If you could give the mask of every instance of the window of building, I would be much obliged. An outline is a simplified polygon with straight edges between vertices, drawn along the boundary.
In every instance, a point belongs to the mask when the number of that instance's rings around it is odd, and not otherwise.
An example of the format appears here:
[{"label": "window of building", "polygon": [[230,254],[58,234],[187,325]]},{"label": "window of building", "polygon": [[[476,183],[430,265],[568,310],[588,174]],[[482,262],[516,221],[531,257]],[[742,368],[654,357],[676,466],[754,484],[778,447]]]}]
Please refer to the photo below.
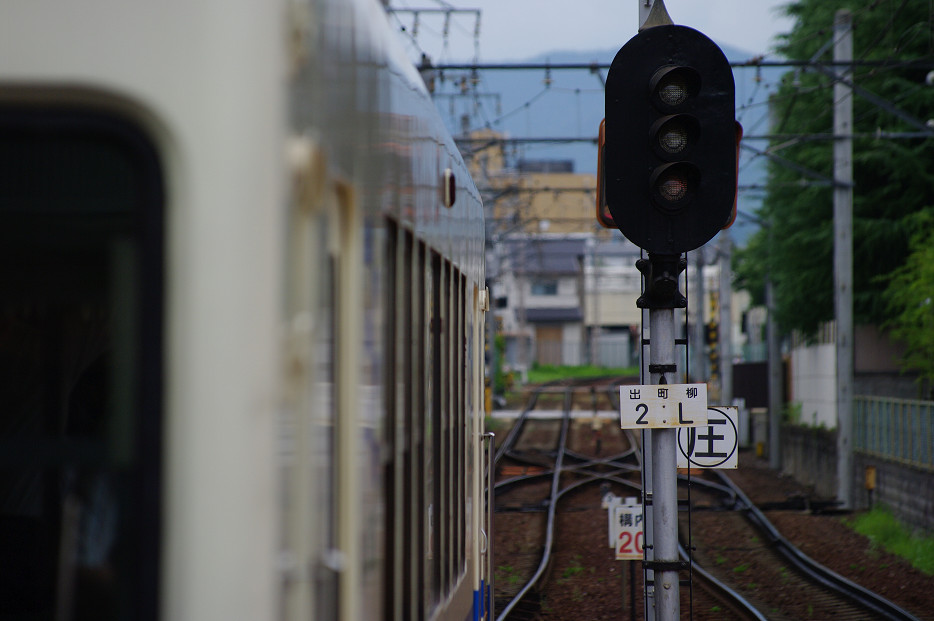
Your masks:
[{"label": "window of building", "polygon": [[552,296],[557,295],[558,291],[558,282],[554,279],[539,279],[537,280],[533,280],[531,284],[531,295]]}]

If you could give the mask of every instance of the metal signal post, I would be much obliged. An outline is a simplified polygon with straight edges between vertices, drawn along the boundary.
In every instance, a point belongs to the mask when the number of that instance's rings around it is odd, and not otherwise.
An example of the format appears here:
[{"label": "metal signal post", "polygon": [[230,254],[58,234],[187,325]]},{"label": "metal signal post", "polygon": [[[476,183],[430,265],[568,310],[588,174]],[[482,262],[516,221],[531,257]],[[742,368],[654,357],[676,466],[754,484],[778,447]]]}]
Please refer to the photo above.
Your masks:
[{"label": "metal signal post", "polygon": [[[644,277],[645,289],[636,306],[650,311],[650,384],[677,384],[674,310],[688,305],[679,288],[679,279],[687,264],[682,254],[700,247],[732,223],[735,213],[738,140],[742,133],[735,121],[734,83],[730,64],[717,46],[703,34],[688,27],[672,25],[661,0],[654,0],[641,31],[619,50],[606,77],[606,126],[601,131],[598,179],[598,221],[605,226],[615,226],[631,241],[649,253],[635,264]],[[646,594],[654,599],[655,620],[674,621],[680,618],[680,605],[677,502],[677,429],[654,427],[651,431],[650,488],[643,496],[650,519],[651,556],[643,566],[653,573],[654,592]]]}]

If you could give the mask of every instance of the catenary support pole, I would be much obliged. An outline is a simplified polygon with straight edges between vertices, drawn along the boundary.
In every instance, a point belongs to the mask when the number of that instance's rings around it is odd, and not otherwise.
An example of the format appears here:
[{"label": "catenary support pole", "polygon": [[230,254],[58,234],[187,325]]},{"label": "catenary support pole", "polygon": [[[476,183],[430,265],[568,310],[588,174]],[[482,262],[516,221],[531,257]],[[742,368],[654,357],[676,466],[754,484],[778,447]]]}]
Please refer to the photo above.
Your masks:
[{"label": "catenary support pole", "polygon": [[[853,507],[852,403],[853,365],[853,266],[852,211],[853,196],[852,139],[844,136],[852,135],[853,104],[852,88],[841,79],[834,83],[834,133],[836,137],[834,144],[834,265],[835,280],[837,417],[837,499],[845,510]],[[852,16],[846,9],[836,12],[834,23],[834,62],[851,61],[853,53]],[[852,70],[840,68],[837,75],[851,83]]]},{"label": "catenary support pole", "polygon": [[705,365],[705,340],[706,326],[704,320],[704,252],[703,247],[694,251],[696,262],[694,283],[691,287],[690,294],[690,306],[694,311],[694,320],[691,344],[691,377],[688,381],[701,382],[706,380]]},{"label": "catenary support pole", "polygon": [[719,322],[719,341],[720,349],[719,353],[720,367],[720,404],[728,406],[733,404],[733,366],[732,343],[732,271],[731,266],[732,242],[728,231],[724,230],[720,234],[720,256],[719,309],[720,313]]},{"label": "catenary support pole", "polygon": [[780,470],[782,465],[780,439],[781,406],[782,402],[782,368],[779,331],[775,315],[774,286],[769,275],[766,280],[767,332],[768,360],[768,396],[769,436],[769,461],[770,467],[776,470]]}]

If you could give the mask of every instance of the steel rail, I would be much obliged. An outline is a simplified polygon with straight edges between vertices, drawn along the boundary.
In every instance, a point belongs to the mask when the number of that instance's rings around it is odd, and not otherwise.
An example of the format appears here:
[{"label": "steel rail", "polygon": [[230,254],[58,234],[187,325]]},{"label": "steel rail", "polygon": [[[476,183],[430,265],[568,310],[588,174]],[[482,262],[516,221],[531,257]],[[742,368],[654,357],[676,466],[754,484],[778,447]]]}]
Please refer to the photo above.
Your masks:
[{"label": "steel rail", "polygon": [[[553,545],[555,517],[559,500],[567,493],[575,489],[598,482],[609,481],[639,490],[642,486],[619,476],[631,474],[634,470],[631,464],[612,463],[617,459],[633,456],[641,466],[641,457],[638,450],[631,449],[614,456],[589,461],[569,467],[564,467],[564,457],[569,454],[567,447],[567,440],[571,417],[571,403],[574,386],[566,386],[564,396],[564,409],[555,460],[555,466],[553,470],[531,475],[521,475],[496,484],[496,488],[505,487],[525,481],[551,475],[552,483],[548,502],[545,541],[542,557],[536,571],[523,587],[510,601],[497,618],[497,621],[504,621],[507,617],[535,586],[544,574],[549,564]],[[575,481],[561,489],[560,482],[562,472],[574,472],[587,478]],[[582,470],[583,466],[610,465],[618,470],[606,472],[591,472]],[[518,437],[517,433],[510,441],[510,448],[501,452],[505,455],[510,453]],[[528,418],[529,408],[522,415],[523,424]],[[536,392],[531,403],[538,397]]]},{"label": "steel rail", "polygon": [[[715,590],[716,592],[713,596],[725,601],[724,603],[737,609],[740,613],[758,621],[763,621],[768,619],[746,599],[698,565],[689,556],[683,546],[679,543],[679,553],[682,559],[690,562],[692,572],[696,573],[706,584],[708,591]],[[735,496],[730,487],[678,474],[679,481],[702,487],[708,488],[716,492],[730,497],[731,502],[735,502]],[[642,464],[642,452],[636,439],[636,435],[630,430],[624,430],[636,455],[641,470]],[[618,392],[611,387],[607,389],[609,400],[617,410],[620,406]]]},{"label": "steel rail", "polygon": [[[570,421],[571,399],[574,387],[569,385],[565,390],[564,414],[555,457],[555,468],[538,473],[517,476],[494,484],[495,489],[500,490],[532,480],[550,476],[552,481],[547,508],[546,534],[542,557],[535,573],[511,600],[497,618],[497,621],[504,621],[534,588],[547,569],[551,556],[554,539],[554,524],[559,501],[569,492],[595,483],[611,482],[640,491],[642,485],[625,478],[642,465],[642,457],[633,433],[626,432],[631,448],[619,454],[597,459],[585,459],[579,463],[565,466],[564,457],[582,458],[566,448]],[[716,591],[712,595],[752,618],[760,621],[766,618],[739,594],[717,580],[695,564],[693,568],[707,584],[709,590]],[[737,497],[729,486],[694,479],[693,483],[730,498],[730,502],[736,504]],[[502,453],[513,459],[522,459],[511,452],[521,432],[512,435]],[[582,478],[560,487],[561,473],[572,473]],[[521,416],[523,423],[527,420],[539,393],[537,390],[530,400],[530,406]],[[610,467],[608,471],[595,471],[591,469],[599,466]],[[638,466],[622,461],[634,458]],[[613,404],[614,391],[611,387],[608,391]],[[681,554],[686,556],[682,547]]]},{"label": "steel rail", "polygon": [[764,615],[739,593],[718,579],[691,560],[684,546],[679,543],[679,553],[683,561],[691,561],[692,572],[698,575],[706,584],[708,592],[717,591],[711,595],[724,601],[726,605],[737,608],[739,613],[757,621],[765,621],[769,619]]},{"label": "steel rail", "polygon": [[535,389],[531,395],[524,410],[520,414],[512,428],[503,441],[496,453],[494,459],[494,465],[498,463],[502,457],[513,450],[516,442],[519,437],[531,411],[536,407],[537,401],[541,393],[554,386],[559,385],[562,380],[555,380],[543,384]]},{"label": "steel rail", "polygon": [[506,436],[494,456],[494,465],[498,464],[501,459],[508,453],[512,451],[518,438],[521,434],[529,413],[535,407],[540,391],[534,391],[524,410],[520,414],[515,423]]},{"label": "steel rail", "polygon": [[554,536],[554,524],[563,460],[571,417],[571,392],[569,388],[565,395],[564,404],[565,408],[559,438],[555,466],[553,473],[547,519],[545,543],[542,558],[535,573],[522,589],[511,600],[497,618],[497,621],[504,621],[508,615],[513,609],[535,585],[544,573],[549,563]]},{"label": "steel rail", "polygon": [[724,484],[733,490],[746,516],[768,539],[779,553],[810,579],[832,590],[845,596],[855,603],[881,616],[880,618],[904,621],[920,621],[915,616],[890,601],[836,573],[807,556],[783,536],[737,485],[722,472],[715,471]]}]

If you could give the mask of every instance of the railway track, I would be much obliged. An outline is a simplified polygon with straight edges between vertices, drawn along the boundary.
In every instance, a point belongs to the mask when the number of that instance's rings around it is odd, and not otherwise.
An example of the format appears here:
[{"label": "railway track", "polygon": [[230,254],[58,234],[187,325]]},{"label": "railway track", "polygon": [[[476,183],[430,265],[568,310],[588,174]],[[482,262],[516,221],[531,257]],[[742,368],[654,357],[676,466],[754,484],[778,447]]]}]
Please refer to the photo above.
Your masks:
[{"label": "railway track", "polygon": [[[770,579],[780,581],[785,587],[781,592],[793,597],[793,601],[767,597],[767,593],[759,594],[760,605],[770,611],[769,619],[801,619],[801,603],[805,603],[804,614],[811,618],[831,618],[842,621],[867,619],[916,620],[915,616],[882,597],[833,572],[804,554],[781,534],[739,488],[722,471],[711,471],[709,475],[716,479],[715,485],[706,487],[707,493],[720,493],[728,510],[706,515],[712,519],[729,520],[738,547],[745,547],[744,556],[757,559],[756,575],[761,576],[757,580]],[[699,555],[705,558],[704,565],[711,568],[718,564],[715,551],[707,550]],[[753,567],[745,562],[731,568],[734,574],[743,573]],[[704,517],[695,515],[695,521],[703,522]],[[749,585],[748,578],[736,582]],[[744,570],[736,572],[737,566]],[[696,528],[703,530],[702,524]]]},{"label": "railway track", "polygon": [[[600,481],[611,480],[635,490],[640,486],[627,478],[639,471],[638,453],[629,441],[617,451],[604,458],[591,458],[571,448],[569,441],[572,405],[575,392],[590,393],[592,401],[596,399],[596,392],[589,382],[555,382],[533,392],[526,407],[496,453],[494,463],[501,475],[496,485],[496,511],[518,511],[544,514],[543,519],[534,519],[532,526],[541,536],[540,553],[532,553],[518,566],[509,566],[516,572],[505,579],[516,587],[504,587],[502,577],[498,582],[501,593],[497,619],[535,619],[539,609],[539,585],[549,566],[555,533],[555,519],[558,505],[562,497],[580,487]],[[540,395],[547,392],[563,394],[563,409],[560,419],[543,421],[531,416]],[[602,391],[612,390],[608,385],[618,385],[618,381],[602,385]]]},{"label": "railway track", "polygon": [[[527,405],[495,454],[497,529],[501,520],[513,519],[510,563],[494,562],[501,569],[496,581],[496,620],[548,619],[547,601],[552,595],[551,588],[561,588],[562,579],[550,575],[556,538],[555,522],[564,501],[584,489],[609,484],[629,495],[638,495],[641,460],[637,437],[614,427],[613,437],[604,437],[606,456],[594,455],[594,447],[586,445],[585,425],[572,420],[572,404],[589,391],[596,411],[596,398],[607,399],[610,409],[616,408],[618,380],[598,387],[584,382],[553,383],[533,392]],[[692,540],[690,588],[682,588],[682,608],[693,619],[799,619],[803,618],[864,619],[916,619],[912,615],[853,583],[816,565],[784,539],[731,480],[714,471],[692,479],[692,492],[699,500],[694,511],[695,531],[708,519],[729,520],[744,548],[743,555],[757,562],[726,567],[719,552],[704,548],[702,538]],[[558,417],[547,421],[535,417],[538,400],[546,391],[563,395],[563,409]],[[748,588],[758,580],[777,580],[784,597],[767,597],[758,589]],[[686,485],[680,502],[687,507]]]}]

